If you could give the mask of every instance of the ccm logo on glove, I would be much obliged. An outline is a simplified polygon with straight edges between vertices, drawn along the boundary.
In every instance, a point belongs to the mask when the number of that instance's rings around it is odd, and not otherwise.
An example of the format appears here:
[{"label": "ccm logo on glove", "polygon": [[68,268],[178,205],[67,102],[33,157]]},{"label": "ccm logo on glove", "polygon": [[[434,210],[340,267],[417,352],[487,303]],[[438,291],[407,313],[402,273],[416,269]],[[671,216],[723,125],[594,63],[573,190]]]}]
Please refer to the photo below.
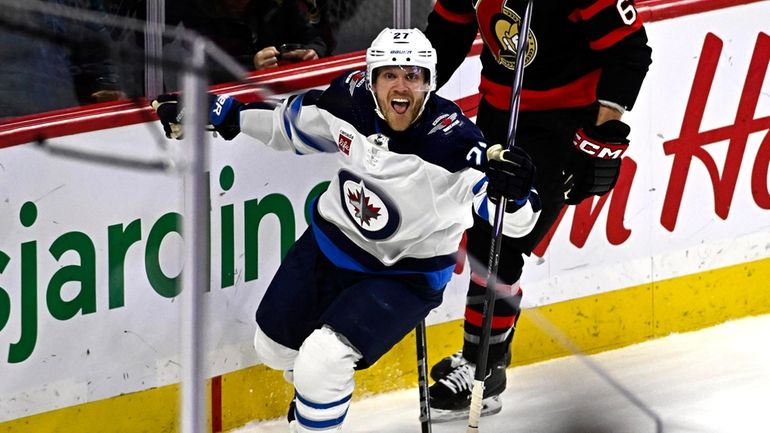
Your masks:
[{"label": "ccm logo on glove", "polygon": [[629,144],[627,137],[631,127],[619,120],[609,120],[599,125],[587,125],[577,130],[573,139],[574,149],[570,154],[567,160],[562,178],[565,201],[566,204],[578,204],[583,200],[591,196],[601,196],[613,188],[619,175],[622,156]]},{"label": "ccm logo on glove", "polygon": [[580,150],[594,157],[604,159],[620,159],[625,151],[628,147],[628,141],[614,143],[597,140],[590,137],[582,127],[576,131],[573,141],[573,144]]}]

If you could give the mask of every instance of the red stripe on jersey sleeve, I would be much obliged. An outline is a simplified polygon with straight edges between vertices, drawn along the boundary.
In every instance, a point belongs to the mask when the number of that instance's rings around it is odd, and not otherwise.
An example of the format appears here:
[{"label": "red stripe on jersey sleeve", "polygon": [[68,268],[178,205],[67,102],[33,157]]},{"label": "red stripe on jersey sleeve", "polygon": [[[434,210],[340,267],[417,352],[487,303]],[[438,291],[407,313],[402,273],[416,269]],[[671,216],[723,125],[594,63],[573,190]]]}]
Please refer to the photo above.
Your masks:
[{"label": "red stripe on jersey sleeve", "polygon": [[467,24],[475,21],[476,18],[474,13],[466,13],[460,14],[450,11],[444,7],[440,0],[435,3],[434,10],[438,15],[450,22],[461,24]]},{"label": "red stripe on jersey sleeve", "polygon": [[633,25],[625,27],[619,28],[596,40],[589,43],[590,48],[596,51],[605,49],[610,47],[642,27],[642,19],[637,19]]},{"label": "red stripe on jersey sleeve", "polygon": [[574,11],[567,16],[568,20],[574,23],[578,22],[580,19],[580,10],[576,10]]},{"label": "red stripe on jersey sleeve", "polygon": [[611,7],[615,5],[616,0],[598,0],[588,7],[584,9],[580,9],[576,11],[578,18],[585,21],[590,19],[597,14],[607,7]]}]

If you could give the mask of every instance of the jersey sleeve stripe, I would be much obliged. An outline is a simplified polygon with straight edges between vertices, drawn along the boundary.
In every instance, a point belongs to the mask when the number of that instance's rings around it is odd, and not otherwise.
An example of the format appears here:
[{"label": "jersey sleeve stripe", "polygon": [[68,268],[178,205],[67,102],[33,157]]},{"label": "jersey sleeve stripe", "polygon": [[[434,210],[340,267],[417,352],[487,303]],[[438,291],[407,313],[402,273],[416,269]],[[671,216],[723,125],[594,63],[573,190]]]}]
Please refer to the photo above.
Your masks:
[{"label": "jersey sleeve stripe", "polygon": [[611,47],[629,35],[639,30],[642,26],[642,20],[637,20],[630,26],[619,28],[596,40],[589,43],[591,49],[596,51],[606,49]]},{"label": "jersey sleeve stripe", "polygon": [[440,16],[446,20],[453,23],[462,24],[466,24],[474,22],[476,18],[474,13],[459,13],[453,12],[449,10],[444,6],[440,0],[436,2],[434,7],[434,11]]},{"label": "jersey sleeve stripe", "polygon": [[480,217],[486,221],[490,220],[489,208],[488,203],[488,197],[484,196],[482,200],[479,201],[478,206],[476,209],[476,211],[479,216]]},{"label": "jersey sleeve stripe", "polygon": [[[292,116],[288,115],[285,111],[282,116],[283,118],[283,122],[284,130],[286,135],[289,140],[292,140],[292,130],[291,125],[292,121],[291,120]],[[292,103],[290,102],[289,106],[289,110],[292,110]]]},{"label": "jersey sleeve stripe", "polygon": [[485,176],[479,180],[472,188],[472,193],[477,194],[481,191],[482,187],[486,185],[488,178]]},{"label": "jersey sleeve stripe", "polygon": [[574,21],[581,20],[585,21],[590,19],[603,10],[608,7],[614,7],[616,0],[599,0],[594,3],[588,7],[583,9],[578,9],[570,15],[570,19]]},{"label": "jersey sleeve stripe", "polygon": [[[301,95],[293,99],[288,108],[284,113],[284,122],[287,134],[294,144],[296,151],[301,154],[313,153],[318,151],[323,152],[332,153],[337,151],[337,147],[335,142],[326,138],[312,135],[305,133],[302,128],[296,126],[302,107],[302,102],[303,96]],[[295,135],[292,140],[292,130]]]}]

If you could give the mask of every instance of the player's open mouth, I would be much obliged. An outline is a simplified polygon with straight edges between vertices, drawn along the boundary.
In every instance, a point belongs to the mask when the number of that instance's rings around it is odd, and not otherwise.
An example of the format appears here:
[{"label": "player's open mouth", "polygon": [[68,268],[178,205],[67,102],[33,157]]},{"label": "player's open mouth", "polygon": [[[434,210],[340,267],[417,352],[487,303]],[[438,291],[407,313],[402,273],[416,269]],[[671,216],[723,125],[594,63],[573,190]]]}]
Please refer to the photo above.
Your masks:
[{"label": "player's open mouth", "polygon": [[391,101],[391,105],[394,111],[398,114],[405,114],[410,106],[410,100],[403,98],[392,98]]}]

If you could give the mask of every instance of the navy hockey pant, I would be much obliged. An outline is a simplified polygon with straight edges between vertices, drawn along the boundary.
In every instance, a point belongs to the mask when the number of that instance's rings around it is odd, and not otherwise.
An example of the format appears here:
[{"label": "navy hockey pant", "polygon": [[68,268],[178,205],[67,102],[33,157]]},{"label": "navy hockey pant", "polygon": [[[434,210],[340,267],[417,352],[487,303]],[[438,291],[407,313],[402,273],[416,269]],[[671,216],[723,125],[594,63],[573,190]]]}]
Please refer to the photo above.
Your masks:
[{"label": "navy hockey pant", "polygon": [[298,350],[306,338],[316,329],[326,325],[344,336],[363,356],[355,368],[362,369],[371,365],[419,324],[433,308],[442,302],[443,290],[435,290],[421,283],[419,278],[362,273],[339,268],[329,261],[319,249],[311,229],[307,229],[290,249],[269,286],[256,312],[257,323],[266,335],[275,341],[287,347]]}]

